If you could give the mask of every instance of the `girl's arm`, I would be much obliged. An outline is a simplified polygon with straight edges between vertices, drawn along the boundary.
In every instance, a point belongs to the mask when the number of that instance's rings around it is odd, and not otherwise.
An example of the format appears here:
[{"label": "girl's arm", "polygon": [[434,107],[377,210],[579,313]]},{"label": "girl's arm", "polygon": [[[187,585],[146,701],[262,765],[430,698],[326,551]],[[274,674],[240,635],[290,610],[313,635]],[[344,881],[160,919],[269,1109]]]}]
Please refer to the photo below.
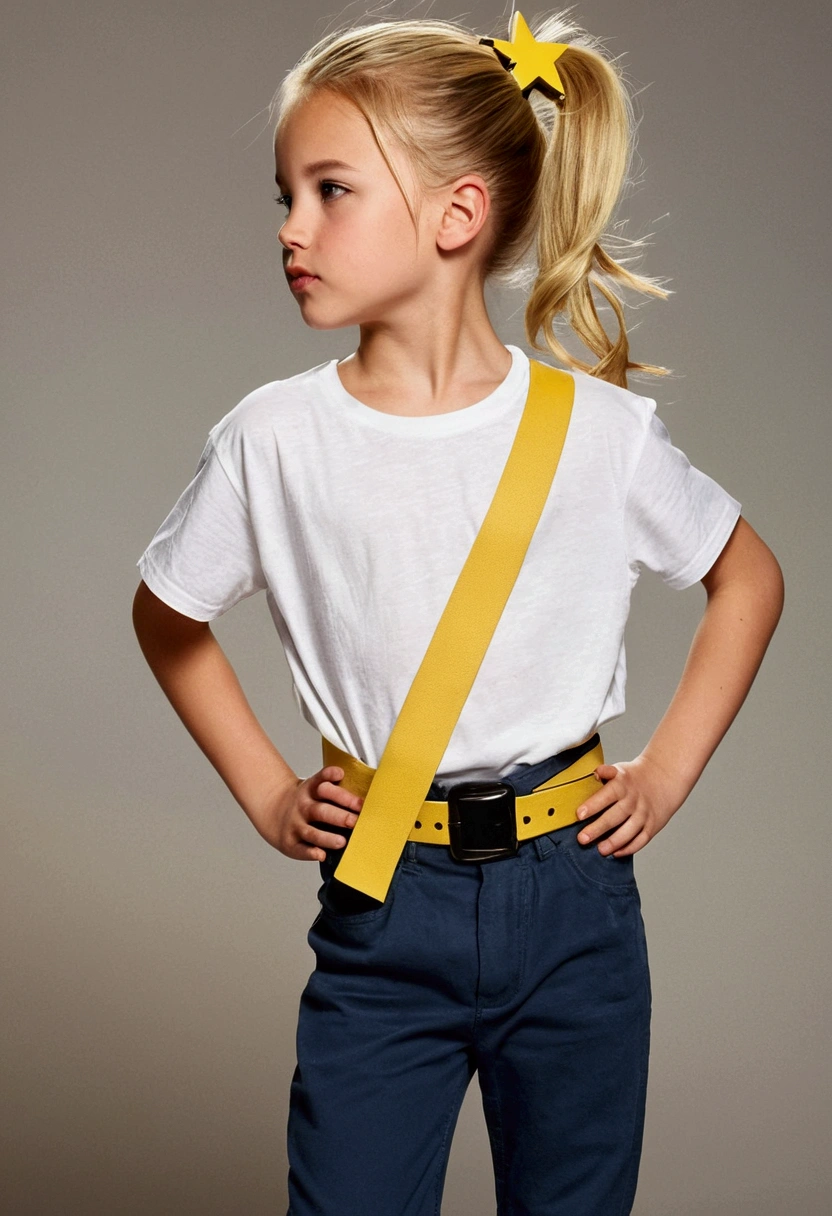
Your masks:
[{"label": "girl's arm", "polygon": [[142,580],[133,601],[133,623],[142,652],[173,708],[260,834],[272,845],[289,856],[303,860],[321,860],[325,854],[320,846],[344,847],[345,837],[328,835],[311,825],[316,822],[329,822],[336,826],[353,826],[361,800],[335,783],[343,773],[328,767],[304,780],[298,777],[273,745],[250,707],[235,672],[207,623],[182,615],[159,599]]},{"label": "girl's arm", "polygon": [[782,611],[784,596],[783,574],[776,558],[742,515],[722,552],[702,582],[709,597],[677,689],[664,716],[643,751],[633,761],[600,766],[594,771],[606,784],[579,808],[579,818],[587,818],[605,811],[577,837],[581,843],[589,843],[613,829],[613,833],[597,846],[600,852],[621,857],[637,852],[665,825],[687,797],[738,712],[752,684]]}]

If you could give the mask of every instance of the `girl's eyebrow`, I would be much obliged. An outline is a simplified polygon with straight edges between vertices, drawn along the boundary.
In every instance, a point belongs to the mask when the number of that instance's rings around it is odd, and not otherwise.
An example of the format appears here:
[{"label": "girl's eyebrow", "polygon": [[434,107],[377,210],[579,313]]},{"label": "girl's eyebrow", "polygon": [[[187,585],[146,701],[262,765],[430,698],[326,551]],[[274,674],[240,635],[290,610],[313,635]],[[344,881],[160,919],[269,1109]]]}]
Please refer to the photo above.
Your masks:
[{"label": "girl's eyebrow", "polygon": [[[321,171],[333,169],[344,169],[355,172],[359,172],[354,167],[342,161],[335,159],[326,159],[307,164],[302,171],[303,176],[310,177]],[[275,180],[276,184],[280,185],[280,176],[279,169],[275,176]]]}]

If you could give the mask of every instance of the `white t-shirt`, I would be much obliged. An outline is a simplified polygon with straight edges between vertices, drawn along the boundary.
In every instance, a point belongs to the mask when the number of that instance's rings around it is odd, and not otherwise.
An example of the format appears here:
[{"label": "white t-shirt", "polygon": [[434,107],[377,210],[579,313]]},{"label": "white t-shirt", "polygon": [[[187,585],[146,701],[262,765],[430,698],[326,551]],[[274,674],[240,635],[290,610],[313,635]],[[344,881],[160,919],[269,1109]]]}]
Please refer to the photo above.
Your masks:
[{"label": "white t-shirt", "polygon": [[[195,620],[210,621],[262,589],[284,648],[300,712],[324,737],[375,768],[421,661],[495,492],[525,404],[529,381],[529,356],[509,344],[513,362],[507,377],[487,398],[465,408],[428,417],[390,415],[358,401],[342,386],[334,360],[252,391],[211,429],[196,472],[137,563],[145,583],[165,603]],[[643,565],[655,571],[673,588],[686,588],[708,573],[740,516],[740,504],[673,446],[652,400],[582,372],[575,372],[575,400],[560,464],[527,554],[437,772],[445,783],[501,776],[519,764],[534,764],[581,741],[624,711],[626,666],[623,638],[632,589]]]}]

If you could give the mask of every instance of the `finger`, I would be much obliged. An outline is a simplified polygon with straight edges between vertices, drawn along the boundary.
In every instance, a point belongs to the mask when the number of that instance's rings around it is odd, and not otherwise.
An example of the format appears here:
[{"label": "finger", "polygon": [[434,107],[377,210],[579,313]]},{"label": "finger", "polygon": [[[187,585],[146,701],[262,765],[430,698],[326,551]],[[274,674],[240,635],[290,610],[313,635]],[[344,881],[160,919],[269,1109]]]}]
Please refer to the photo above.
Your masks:
[{"label": "finger", "polygon": [[604,764],[596,767],[594,773],[602,780],[610,780],[618,774],[618,770],[615,765]]},{"label": "finger", "polygon": [[313,789],[319,788],[325,784],[330,785],[337,789],[341,788],[338,783],[342,780],[345,774],[343,769],[336,766],[328,766],[323,768],[310,779],[310,784]]},{"label": "finger", "polygon": [[309,861],[316,861],[320,862],[326,860],[326,855],[325,851],[317,847],[305,844],[302,840],[290,849],[285,850],[287,856],[294,860]]},{"label": "finger", "polygon": [[636,837],[626,846],[622,849],[617,850],[613,855],[616,857],[624,857],[633,854],[641,849],[648,843],[651,838],[643,828]]},{"label": "finger", "polygon": [[317,779],[319,784],[326,782],[332,784],[338,788],[342,788],[337,784],[344,778],[345,774],[343,768],[336,766],[328,766],[318,771],[313,780]]},{"label": "finger", "polygon": [[576,813],[579,820],[588,819],[609,807],[617,801],[618,793],[607,784],[601,789],[592,794],[586,801],[579,806]]},{"label": "finger", "polygon": [[353,811],[336,806],[328,802],[315,802],[310,808],[306,822],[322,822],[331,824],[335,826],[351,828],[357,821],[358,815]]},{"label": "finger", "polygon": [[304,824],[298,834],[300,843],[325,848],[343,848],[347,842],[343,836],[320,829],[311,824]]},{"label": "finger", "polygon": [[598,851],[604,855],[608,855],[630,843],[642,830],[641,820],[633,816],[629,816],[613,834],[598,844]]},{"label": "finger", "polygon": [[324,798],[339,805],[350,807],[357,811],[364,802],[364,798],[353,793],[329,780],[319,782],[317,789],[317,798]]},{"label": "finger", "polygon": [[591,824],[581,830],[578,836],[579,843],[586,844],[590,843],[613,828],[621,824],[629,817],[630,813],[621,802],[617,802]]},{"label": "finger", "polygon": [[334,781],[338,781],[342,779],[344,775],[344,770],[337,766],[326,766],[320,770],[317,776],[323,779],[328,779]]}]

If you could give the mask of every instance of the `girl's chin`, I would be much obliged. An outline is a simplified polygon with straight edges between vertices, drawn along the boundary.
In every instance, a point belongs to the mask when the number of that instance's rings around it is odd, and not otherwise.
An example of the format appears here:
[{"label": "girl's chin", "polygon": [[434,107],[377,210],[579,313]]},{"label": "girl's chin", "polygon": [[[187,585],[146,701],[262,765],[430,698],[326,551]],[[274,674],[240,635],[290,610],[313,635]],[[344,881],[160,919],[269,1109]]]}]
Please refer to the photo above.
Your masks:
[{"label": "girl's chin", "polygon": [[[310,300],[306,306],[301,308],[302,318],[307,327],[316,330],[332,330],[364,325],[370,323],[364,315],[348,313],[339,314],[331,309],[315,308]],[[303,296],[298,299],[299,304],[305,304]]]},{"label": "girl's chin", "polygon": [[303,319],[307,327],[311,329],[325,331],[346,328],[352,325],[356,325],[359,323],[350,319],[336,319],[303,315]]}]

